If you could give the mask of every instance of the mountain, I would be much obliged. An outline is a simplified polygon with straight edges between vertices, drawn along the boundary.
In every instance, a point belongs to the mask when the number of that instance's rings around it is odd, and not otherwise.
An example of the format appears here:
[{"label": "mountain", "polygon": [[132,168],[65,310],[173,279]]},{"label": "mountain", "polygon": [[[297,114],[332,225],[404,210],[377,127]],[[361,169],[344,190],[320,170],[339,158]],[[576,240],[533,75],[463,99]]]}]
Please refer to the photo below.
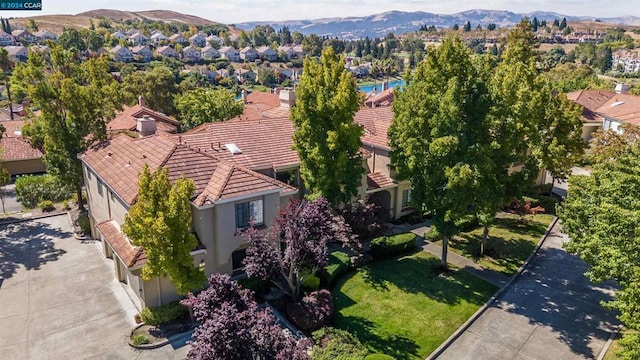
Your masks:
[{"label": "mountain", "polygon": [[[415,12],[391,11],[363,17],[325,18],[312,20],[268,21],[248,22],[236,24],[236,28],[249,30],[259,25],[270,25],[276,30],[286,26],[292,31],[298,31],[306,35],[313,33],[323,36],[346,38],[382,37],[391,32],[398,34],[416,31],[423,25],[433,25],[439,28],[448,28],[456,24],[462,27],[468,20],[474,28],[480,23],[483,27],[490,23],[494,23],[500,27],[508,27],[513,26],[525,16],[536,17],[540,20],[544,19],[548,21],[565,18],[570,21],[596,20],[592,16],[572,16],[540,11],[525,14],[499,10],[489,10],[475,9],[452,14],[437,14],[419,11]],[[629,16],[622,17],[597,19],[598,21],[615,24],[640,25],[640,18]]]}]

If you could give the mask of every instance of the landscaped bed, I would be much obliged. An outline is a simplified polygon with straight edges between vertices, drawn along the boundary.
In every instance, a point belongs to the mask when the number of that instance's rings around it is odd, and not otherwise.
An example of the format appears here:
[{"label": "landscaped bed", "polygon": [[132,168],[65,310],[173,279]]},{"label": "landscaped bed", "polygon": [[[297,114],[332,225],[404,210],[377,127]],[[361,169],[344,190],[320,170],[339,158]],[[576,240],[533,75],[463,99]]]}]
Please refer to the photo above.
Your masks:
[{"label": "landscaped bed", "polygon": [[491,226],[485,256],[478,258],[483,230],[480,226],[472,230],[460,233],[449,242],[449,249],[454,252],[477,261],[482,266],[502,273],[509,276],[515,273],[532,252],[554,217],[550,214],[539,214],[534,216],[526,223],[522,223],[516,215],[506,214],[496,219],[494,225]]},{"label": "landscaped bed", "polygon": [[399,359],[424,358],[434,350],[490,298],[497,288],[467,272],[453,270],[446,274],[441,274],[438,259],[425,252],[418,252],[411,255],[392,258],[371,263],[340,279],[333,290],[335,312],[333,321],[335,326],[348,331],[354,335],[373,352],[391,355]]}]

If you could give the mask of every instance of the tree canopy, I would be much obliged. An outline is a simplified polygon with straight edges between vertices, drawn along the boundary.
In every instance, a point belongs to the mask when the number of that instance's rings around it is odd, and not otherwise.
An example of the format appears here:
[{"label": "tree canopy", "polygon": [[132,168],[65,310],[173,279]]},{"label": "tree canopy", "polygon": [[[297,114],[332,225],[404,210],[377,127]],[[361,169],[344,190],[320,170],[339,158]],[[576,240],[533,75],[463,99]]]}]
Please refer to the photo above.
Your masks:
[{"label": "tree canopy", "polygon": [[191,253],[197,246],[196,236],[191,232],[192,220],[190,201],[196,187],[191,179],[179,179],[172,185],[168,178],[167,169],[160,168],[152,174],[146,164],[139,177],[138,192],[135,204],[130,209],[121,230],[131,239],[132,244],[143,248],[147,256],[147,260],[142,270],[142,278],[148,280],[157,277],[168,277],[181,295],[201,288],[206,280],[203,271],[194,265]]},{"label": "tree canopy", "polygon": [[624,336],[622,340],[624,359],[638,359],[640,355],[640,226],[640,185],[640,149],[636,144],[625,148],[617,153],[614,161],[607,161],[594,165],[590,176],[572,176],[569,180],[567,196],[559,208],[558,213],[563,225],[563,231],[569,235],[570,241],[565,247],[570,253],[577,254],[590,265],[587,275],[592,280],[598,282],[613,279],[617,281],[620,287],[613,301],[607,303],[608,307],[619,311],[619,318],[625,326],[635,331]]},{"label": "tree canopy", "polygon": [[14,69],[13,78],[26,92],[32,104],[40,109],[41,113],[32,123],[32,129],[41,132],[33,135],[33,139],[43,143],[32,143],[36,148],[40,144],[44,149],[44,160],[49,171],[77,189],[79,208],[83,206],[80,195],[82,182],[82,168],[77,155],[88,148],[94,141],[106,139],[106,122],[115,115],[115,110],[122,102],[118,84],[109,72],[109,65],[106,58],[90,59],[81,62],[77,52],[66,50],[57,44],[51,48],[51,53],[49,57],[37,52],[30,52],[27,62],[18,64]]},{"label": "tree canopy", "polygon": [[335,205],[350,201],[357,193],[358,187],[361,183],[364,170],[360,154],[362,127],[353,121],[360,104],[355,82],[351,75],[345,68],[344,59],[340,59],[330,47],[323,51],[320,62],[309,57],[304,60],[304,70],[300,78],[300,83],[296,90],[296,105],[291,111],[291,118],[296,130],[293,135],[294,147],[300,158],[300,174],[312,197],[323,196]]},{"label": "tree canopy", "polygon": [[146,98],[147,105],[150,109],[170,115],[175,114],[174,100],[174,96],[177,92],[176,77],[174,70],[162,63],[154,67],[150,70],[144,71],[137,71],[123,77],[123,92],[127,96],[126,101],[130,104],[134,104],[141,94]]},{"label": "tree canopy", "polygon": [[234,93],[225,89],[197,88],[175,97],[175,107],[178,112],[184,128],[189,129],[208,122],[225,121],[242,114],[244,107],[242,101],[237,101]]}]

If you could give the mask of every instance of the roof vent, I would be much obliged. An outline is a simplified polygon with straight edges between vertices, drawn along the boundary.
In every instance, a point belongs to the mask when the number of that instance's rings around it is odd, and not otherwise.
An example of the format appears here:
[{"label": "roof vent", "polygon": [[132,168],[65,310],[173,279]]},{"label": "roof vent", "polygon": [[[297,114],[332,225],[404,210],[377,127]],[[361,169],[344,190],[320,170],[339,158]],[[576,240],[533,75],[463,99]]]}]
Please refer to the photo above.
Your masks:
[{"label": "roof vent", "polygon": [[225,144],[225,146],[230,153],[235,155],[236,154],[241,154],[242,152],[240,148],[234,143],[229,143]]}]

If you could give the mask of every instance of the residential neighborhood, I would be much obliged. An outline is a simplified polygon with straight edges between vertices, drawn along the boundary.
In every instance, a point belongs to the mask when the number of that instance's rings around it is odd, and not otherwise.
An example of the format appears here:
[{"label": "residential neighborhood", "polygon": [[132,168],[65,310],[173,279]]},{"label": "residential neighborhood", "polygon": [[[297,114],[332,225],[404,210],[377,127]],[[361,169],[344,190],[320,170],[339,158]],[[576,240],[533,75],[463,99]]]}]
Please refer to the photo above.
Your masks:
[{"label": "residential neighborhood", "polygon": [[[640,349],[637,231],[640,172],[640,89],[635,46],[640,46],[640,26],[583,19],[553,12],[517,13],[473,9],[456,15],[455,23],[443,27],[444,15],[412,32],[358,38],[342,5],[335,5],[336,18],[325,18],[326,34],[305,33],[304,26],[317,27],[316,21],[232,22],[230,11],[216,8],[215,21],[191,13],[173,10],[92,10],[74,15],[0,17],[0,317],[0,357],[14,359],[67,358],[156,359],[634,359]],[[395,13],[382,12],[367,21],[386,23]],[[300,16],[314,16],[307,4],[299,4]]]}]

